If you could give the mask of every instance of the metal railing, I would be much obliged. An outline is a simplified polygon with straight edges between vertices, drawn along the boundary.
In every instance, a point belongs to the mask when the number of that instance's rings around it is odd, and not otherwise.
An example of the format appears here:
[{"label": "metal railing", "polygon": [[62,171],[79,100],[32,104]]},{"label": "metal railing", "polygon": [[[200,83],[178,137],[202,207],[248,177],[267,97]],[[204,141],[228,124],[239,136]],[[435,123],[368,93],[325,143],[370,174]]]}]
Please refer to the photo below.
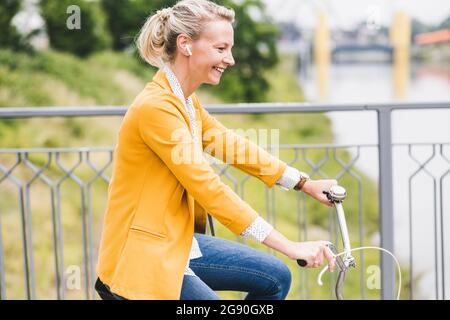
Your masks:
[{"label": "metal railing", "polygon": [[[65,251],[64,232],[68,227],[64,225],[65,216],[70,210],[62,207],[68,202],[74,201],[73,186],[68,196],[63,194],[63,187],[71,181],[79,188],[79,202],[73,203],[79,214],[82,247],[80,253],[83,263],[84,297],[88,299],[96,297],[93,290],[98,233],[94,224],[95,216],[102,213],[92,207],[100,202],[106,202],[106,198],[94,199],[93,191],[100,180],[104,192],[109,181],[113,152],[112,148],[44,148],[40,149],[0,149],[0,195],[2,199],[0,209],[0,294],[2,299],[7,298],[9,288],[8,281],[7,259],[17,258],[20,252],[4,252],[6,235],[10,227],[2,225],[2,219],[11,214],[15,203],[20,216],[16,237],[16,246],[20,242],[23,254],[24,298],[37,299],[35,253],[40,248],[33,236],[33,219],[37,208],[32,205],[35,201],[42,201],[39,196],[33,198],[32,188],[37,184],[44,184],[49,191],[49,206],[53,251],[51,257],[54,262],[54,282],[57,299],[66,299],[66,286],[69,275],[64,271],[68,258],[64,256]],[[408,177],[409,195],[410,254],[409,277],[410,298],[413,298],[415,280],[413,254],[413,218],[412,214],[413,198],[411,192],[414,178],[422,172],[432,178],[435,197],[433,205],[434,235],[435,298],[445,298],[446,276],[444,195],[445,181],[450,169],[446,168],[437,178],[426,166],[438,156],[446,165],[450,165],[447,149],[450,143],[433,143],[427,144],[433,151],[430,157],[424,161],[418,160],[413,153],[415,147],[425,147],[416,143],[397,145],[392,143],[391,118],[393,110],[436,109],[450,109],[450,103],[418,103],[333,105],[298,103],[262,103],[258,104],[212,105],[207,107],[208,111],[215,114],[300,113],[348,111],[373,111],[377,113],[378,125],[378,144],[340,145],[327,144],[317,145],[281,145],[282,159],[291,165],[298,167],[317,178],[352,178],[356,185],[358,221],[354,230],[358,235],[356,245],[364,245],[366,234],[364,220],[366,216],[364,198],[367,194],[363,187],[363,176],[357,166],[361,150],[374,149],[378,151],[378,214],[380,246],[394,252],[393,152],[394,148],[408,148],[408,157],[418,165],[416,171]],[[0,108],[0,119],[50,117],[123,116],[127,109],[123,107],[51,107],[47,108]],[[253,197],[245,193],[246,185],[252,184],[253,178],[234,174],[234,168],[216,163],[212,163],[218,174],[224,178],[244,200],[251,202]],[[381,298],[393,300],[395,289],[395,273],[393,260],[381,253]],[[286,201],[295,201],[299,240],[309,239],[310,218],[306,200],[302,194],[295,194],[295,198]],[[276,226],[277,215],[283,212],[276,199],[283,196],[273,189],[265,189],[265,211],[267,220]],[[364,283],[364,257],[361,252],[360,297],[366,298],[366,289]],[[328,228],[330,239],[337,239],[337,230],[333,215],[330,210]],[[323,169],[332,159],[341,170],[332,175]],[[309,298],[308,278],[302,278],[304,284],[299,291],[300,297]],[[316,149],[324,153],[316,163],[308,154]],[[344,160],[342,149],[353,155],[348,161]],[[101,158],[101,165],[96,160],[96,156]],[[72,200],[62,201],[62,196]],[[308,277],[305,271],[300,277]]]}]

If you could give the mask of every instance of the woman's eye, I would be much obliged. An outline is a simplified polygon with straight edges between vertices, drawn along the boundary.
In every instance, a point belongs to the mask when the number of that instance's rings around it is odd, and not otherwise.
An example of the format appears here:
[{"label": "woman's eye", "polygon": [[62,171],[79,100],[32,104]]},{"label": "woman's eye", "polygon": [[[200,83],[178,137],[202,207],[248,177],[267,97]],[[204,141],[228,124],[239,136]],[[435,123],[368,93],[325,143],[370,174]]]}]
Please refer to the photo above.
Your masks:
[{"label": "woman's eye", "polygon": [[224,52],[222,51],[226,49],[224,48],[218,48],[219,52]]}]

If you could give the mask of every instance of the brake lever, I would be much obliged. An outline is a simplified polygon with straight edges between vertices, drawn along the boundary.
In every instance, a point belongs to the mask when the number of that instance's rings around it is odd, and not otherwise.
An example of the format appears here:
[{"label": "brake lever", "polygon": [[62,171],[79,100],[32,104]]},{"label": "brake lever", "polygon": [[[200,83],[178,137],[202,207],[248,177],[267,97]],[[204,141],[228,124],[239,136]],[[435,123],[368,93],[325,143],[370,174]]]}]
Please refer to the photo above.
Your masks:
[{"label": "brake lever", "polygon": [[[336,266],[337,265],[338,265],[339,269],[343,271],[347,269],[348,268],[345,264],[343,258],[342,260],[342,256],[338,255],[339,253],[334,245],[330,242],[329,241],[326,245],[331,251],[332,252],[335,259]],[[307,265],[307,261],[303,259],[298,259],[297,262],[300,265],[298,266],[304,267]]]},{"label": "brake lever", "polygon": [[327,244],[327,246],[331,251],[332,252],[335,259],[335,263],[339,268],[342,272],[343,271],[347,270],[348,267],[345,265],[344,260],[343,260],[341,255],[339,255],[339,253],[336,247],[335,247],[331,242]]}]

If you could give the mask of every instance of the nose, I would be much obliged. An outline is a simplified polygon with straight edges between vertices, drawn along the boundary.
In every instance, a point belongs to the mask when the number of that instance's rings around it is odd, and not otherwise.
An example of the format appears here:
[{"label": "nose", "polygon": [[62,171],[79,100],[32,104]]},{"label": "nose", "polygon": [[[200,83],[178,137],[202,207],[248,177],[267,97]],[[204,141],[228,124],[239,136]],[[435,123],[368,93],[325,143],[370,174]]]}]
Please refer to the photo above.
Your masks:
[{"label": "nose", "polygon": [[225,57],[223,61],[229,66],[231,67],[232,66],[235,64],[235,61],[231,52],[230,52],[228,56]]}]

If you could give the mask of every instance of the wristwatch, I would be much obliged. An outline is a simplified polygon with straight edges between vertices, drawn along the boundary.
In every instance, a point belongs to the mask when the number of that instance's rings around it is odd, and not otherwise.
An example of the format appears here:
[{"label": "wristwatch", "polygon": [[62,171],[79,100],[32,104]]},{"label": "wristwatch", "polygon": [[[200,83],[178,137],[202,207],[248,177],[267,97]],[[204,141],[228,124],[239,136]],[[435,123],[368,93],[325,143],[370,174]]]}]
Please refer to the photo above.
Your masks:
[{"label": "wristwatch", "polygon": [[301,190],[306,182],[311,179],[310,178],[309,175],[304,172],[301,172],[300,170],[300,179],[298,183],[294,186],[294,190],[298,191],[302,191]]}]

